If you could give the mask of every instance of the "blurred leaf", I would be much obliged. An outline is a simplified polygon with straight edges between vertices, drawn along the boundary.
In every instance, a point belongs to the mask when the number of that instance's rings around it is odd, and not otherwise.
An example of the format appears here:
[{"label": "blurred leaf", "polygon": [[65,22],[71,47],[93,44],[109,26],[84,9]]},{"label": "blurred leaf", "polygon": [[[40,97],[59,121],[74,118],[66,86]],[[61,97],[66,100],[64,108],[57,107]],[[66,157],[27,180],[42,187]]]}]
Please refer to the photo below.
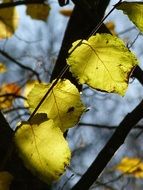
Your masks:
[{"label": "blurred leaf", "polygon": [[[0,109],[4,109],[9,108],[11,107],[14,99],[15,99],[14,95],[20,95],[20,87],[15,83],[10,83],[8,84],[3,84],[0,88]],[[8,94],[12,94],[11,96]]]},{"label": "blurred leaf", "polygon": [[3,73],[7,71],[7,70],[6,66],[2,63],[0,63],[0,73]]},{"label": "blurred leaf", "polygon": [[134,158],[124,157],[121,161],[117,166],[116,169],[127,175],[131,174],[132,175],[137,178],[143,178],[143,162],[138,158]]},{"label": "blurred leaf", "polygon": [[5,171],[1,171],[0,174],[0,190],[8,190],[11,188],[9,187],[13,179],[13,177],[9,172]]},{"label": "blurred leaf", "polygon": [[117,34],[115,30],[115,26],[114,22],[110,21],[105,24],[106,26],[112,34],[113,35],[117,36]]},{"label": "blurred leaf", "polygon": [[71,9],[62,9],[59,11],[61,15],[62,14],[64,16],[70,17],[72,13],[73,10]]},{"label": "blurred leaf", "polygon": [[[56,85],[51,91],[48,96],[38,110],[37,113],[47,113],[48,117],[48,118],[53,119],[56,126],[60,127],[62,131],[64,131],[69,128],[72,127],[78,122],[81,115],[84,112],[85,108],[80,99],[80,95],[76,87],[68,80],[60,80]],[[44,95],[45,95],[49,88],[50,88],[51,84],[36,84],[28,96],[28,101],[30,109],[32,113],[36,107]]]},{"label": "blurred leaf", "polygon": [[49,14],[50,9],[49,5],[45,4],[34,4],[30,5],[31,4],[27,5],[26,14],[28,15],[33,19],[41,20],[46,21]]},{"label": "blurred leaf", "polygon": [[[24,162],[26,167],[35,175],[47,183],[51,183],[51,182],[59,179],[60,177],[64,172],[67,165],[69,165],[70,158],[71,154],[68,145],[67,141],[64,139],[63,134],[58,126],[55,126],[53,120],[47,120],[42,122],[41,114],[37,117],[36,115],[36,123],[34,116],[30,124],[27,122],[23,122],[18,128],[15,133],[14,140],[20,156]],[[38,124],[36,124],[38,118],[39,116],[39,120]]]},{"label": "blurred leaf", "polygon": [[7,84],[3,84],[1,90],[6,93],[12,93],[16,95],[19,95],[20,93],[20,86],[19,86],[15,83],[9,83]]},{"label": "blurred leaf", "polygon": [[14,33],[18,26],[19,22],[19,16],[17,11],[16,8],[12,7],[8,8],[4,8],[0,10],[0,39],[3,39],[11,37]]},{"label": "blurred leaf", "polygon": [[75,77],[80,81],[78,82],[82,84],[86,83],[91,87],[102,91],[111,92],[117,93],[121,95],[124,95],[127,88],[128,84],[129,77],[133,69],[138,63],[136,57],[126,47],[123,41],[116,37],[109,34],[96,34],[96,36],[89,37],[88,41],[84,40],[80,44],[81,40],[74,42],[72,47],[69,51],[69,56],[67,62],[70,66],[70,70]]},{"label": "blurred leaf", "polygon": [[127,2],[125,1],[121,3],[116,7],[116,9],[121,10],[122,10],[124,14],[126,14],[129,18],[138,28],[142,33],[143,31],[143,2]]}]

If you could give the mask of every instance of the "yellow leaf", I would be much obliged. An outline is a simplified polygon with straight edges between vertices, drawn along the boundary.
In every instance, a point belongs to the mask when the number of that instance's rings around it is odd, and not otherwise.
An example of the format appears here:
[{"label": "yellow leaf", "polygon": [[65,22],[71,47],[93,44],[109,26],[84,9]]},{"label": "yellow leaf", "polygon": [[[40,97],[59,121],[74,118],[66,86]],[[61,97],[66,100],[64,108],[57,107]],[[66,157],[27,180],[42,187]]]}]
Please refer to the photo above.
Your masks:
[{"label": "yellow leaf", "polygon": [[124,157],[118,165],[117,165],[116,169],[127,175],[130,175],[128,174],[132,175],[137,178],[143,178],[143,163],[141,159],[137,158],[133,158],[125,157],[125,159]]},{"label": "yellow leaf", "polygon": [[16,8],[12,7],[8,8],[4,8],[0,10],[0,39],[8,38],[12,36],[17,28],[19,23],[19,16],[17,11]]},{"label": "yellow leaf", "polygon": [[[0,109],[10,108],[12,105],[14,99],[15,99],[14,95],[20,95],[20,86],[19,86],[15,83],[9,83],[7,84],[3,84],[0,88]],[[11,94],[13,95],[10,95]]]},{"label": "yellow leaf", "polygon": [[63,9],[59,11],[61,15],[62,14],[64,16],[70,17],[73,11],[72,9]]},{"label": "yellow leaf", "polygon": [[109,34],[96,34],[96,36],[91,36],[88,41],[83,40],[81,44],[79,45],[80,40],[74,42],[72,47],[69,51],[69,56],[67,62],[70,66],[70,70],[75,77],[80,81],[78,82],[82,84],[86,83],[91,87],[102,91],[111,92],[117,93],[121,95],[124,95],[128,85],[129,76],[133,69],[138,63],[136,58],[125,46],[124,42],[118,38]]},{"label": "yellow leaf", "polygon": [[125,1],[121,3],[115,8],[121,10],[122,10],[124,14],[126,14],[133,23],[138,27],[141,32],[143,32],[143,21],[142,17],[143,13],[143,2],[127,2]]},{"label": "yellow leaf", "polygon": [[7,71],[6,66],[2,63],[0,63],[0,73],[3,73]]},{"label": "yellow leaf", "polygon": [[13,179],[13,177],[9,172],[5,171],[1,171],[0,174],[0,190],[9,190],[10,188],[9,187],[11,183],[11,182]]},{"label": "yellow leaf", "polygon": [[28,15],[33,19],[42,20],[46,21],[49,14],[50,9],[49,5],[45,4],[34,4],[30,5],[31,4],[27,5],[27,7],[26,11],[27,15]]},{"label": "yellow leaf", "polygon": [[67,141],[64,139],[63,134],[59,128],[58,126],[55,126],[53,120],[47,120],[42,122],[43,118],[45,119],[43,116],[41,119],[41,115],[40,113],[38,117],[36,114],[36,120],[34,117],[30,124],[27,122],[23,122],[18,128],[15,133],[14,140],[20,156],[24,162],[26,167],[35,175],[47,183],[51,183],[53,181],[58,180],[65,170],[67,165],[69,164],[71,154],[68,145]]},{"label": "yellow leaf", "polygon": [[[48,118],[53,119],[56,126],[60,127],[62,131],[64,131],[69,128],[74,126],[78,121],[82,113],[84,112],[85,108],[80,99],[80,95],[76,87],[68,80],[60,80],[52,90],[49,94],[45,101],[43,103],[38,110],[37,113],[47,113],[48,117]],[[51,84],[36,84],[28,96],[28,101],[31,112],[33,112],[35,108],[51,86]]]},{"label": "yellow leaf", "polygon": [[[31,91],[35,84],[39,83],[39,82],[35,80],[31,80],[27,82],[24,89],[23,94],[23,95],[26,99],[28,95],[30,91]],[[24,100],[24,106],[27,107],[28,105],[27,100]]]}]

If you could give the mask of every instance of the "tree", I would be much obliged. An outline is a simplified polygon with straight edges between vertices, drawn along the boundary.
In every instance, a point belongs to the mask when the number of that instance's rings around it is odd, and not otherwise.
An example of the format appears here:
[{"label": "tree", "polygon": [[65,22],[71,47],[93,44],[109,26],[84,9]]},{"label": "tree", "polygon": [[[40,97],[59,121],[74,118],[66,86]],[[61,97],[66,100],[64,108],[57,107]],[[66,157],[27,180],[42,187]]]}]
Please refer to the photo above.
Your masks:
[{"label": "tree", "polygon": [[[58,137],[62,143],[62,147],[66,147],[65,149],[68,153],[67,146],[64,139],[60,139],[63,131],[65,138],[68,132],[67,129],[77,122],[77,118],[71,119],[73,115],[77,115],[85,110],[84,106],[79,102],[79,98],[73,101],[75,106],[71,106],[73,97],[69,97],[71,105],[64,105],[64,108],[62,106],[61,101],[57,107],[61,106],[59,110],[66,108],[67,110],[64,115],[58,113],[58,118],[55,113],[47,108],[46,114],[42,114],[44,109],[41,105],[49,94],[51,97],[50,101],[47,101],[46,107],[51,104],[48,102],[53,102],[57,104],[57,99],[55,99],[55,93],[57,97],[60,96],[66,99],[67,97],[61,93],[62,91],[70,89],[68,96],[73,93],[77,97],[77,92],[69,82],[65,81],[59,81],[59,79],[64,78],[69,79],[71,83],[75,84],[78,90],[81,91],[82,87],[69,71],[69,68],[66,63],[66,57],[70,65],[72,66],[73,59],[79,55],[81,50],[74,56],[73,52],[83,45],[91,49],[88,51],[93,51],[95,42],[93,40],[93,44],[82,40],[89,38],[92,34],[101,33],[101,34],[92,39],[98,39],[98,36],[104,42],[105,36],[107,41],[114,41],[113,46],[117,38],[111,36],[109,29],[103,23],[105,11],[109,3],[109,0],[105,1],[88,1],[84,0],[80,1],[73,1],[75,6],[67,27],[59,54],[51,77],[52,84],[48,86],[37,86],[37,89],[29,94],[29,106],[30,104],[32,114],[26,123],[22,123],[20,127],[17,130],[16,134],[12,131],[1,113],[2,132],[1,137],[1,170],[9,171],[14,177],[11,187],[13,189],[23,188],[24,189],[44,189],[48,188],[46,184],[35,177],[26,169],[18,155],[15,148],[15,144],[13,144],[13,134],[15,139],[17,147],[21,150],[24,150],[25,146],[22,138],[29,138],[33,142],[38,141],[37,136],[42,133],[33,127],[38,124],[39,129],[44,128],[43,123],[45,122],[53,128],[52,120],[56,122],[57,126],[60,123],[65,122],[67,127],[63,126],[51,133],[59,135]],[[92,164],[81,178],[79,182],[72,188],[73,190],[80,189],[89,189],[92,184],[96,181],[98,177],[119,147],[124,143],[125,138],[142,117],[142,100],[140,104],[123,119],[111,137]],[[128,78],[132,73],[132,77],[136,78],[142,83],[142,71],[139,66],[136,66],[136,61],[134,56],[125,48],[124,55],[127,50],[127,55],[133,63],[125,79],[128,83]],[[19,66],[23,69],[27,70],[36,77],[39,82],[42,82],[37,71],[28,66],[23,65],[12,57],[6,52],[1,50],[0,53],[5,57]],[[38,8],[43,5],[44,2],[38,1],[19,1],[15,2],[8,2],[1,4],[1,8],[15,6],[19,4],[32,4],[39,3]],[[16,86],[14,91],[5,92],[6,99],[3,99],[3,102],[9,101],[13,101],[13,97],[24,98],[20,93],[20,87]],[[21,152],[20,154],[28,166],[38,173],[38,177],[41,174],[41,179],[45,181],[45,170],[42,175],[33,163],[33,161],[29,163],[26,153]],[[28,148],[28,153],[35,145],[35,150],[37,153],[36,159],[40,159],[41,154],[46,152],[38,152],[43,150],[35,143],[30,150]],[[101,88],[99,87],[100,90],[105,91],[123,93],[122,91]],[[68,53],[72,43],[79,39],[82,39],[74,46],[70,53]],[[29,7],[29,11],[26,12],[31,15],[30,8],[34,12],[31,16],[35,18],[35,13],[33,6]],[[33,96],[37,97],[39,93],[39,91],[41,92],[38,98],[40,97],[39,102],[35,103],[36,99],[32,102]],[[108,14],[110,14],[116,7],[120,7],[121,1],[119,1]],[[55,178],[64,172],[60,170],[58,173],[53,175]],[[69,2],[59,1],[61,6]],[[55,87],[58,83],[58,89],[61,86],[61,92]],[[58,158],[60,164],[60,158],[62,161],[62,155]],[[118,42],[120,47],[122,47],[122,43]],[[109,188],[110,187],[103,183],[105,187]],[[102,33],[108,33],[108,35],[102,35]],[[63,164],[67,165],[67,159]],[[47,173],[46,178],[51,174]],[[68,118],[68,122],[66,123],[66,118]],[[143,171],[140,166],[139,170]],[[23,132],[27,129],[27,133]],[[15,28],[12,28],[12,33]],[[22,133],[19,129],[22,128]],[[132,176],[135,173],[131,172]],[[38,110],[42,109],[39,113]],[[78,73],[74,73],[75,76]],[[50,95],[51,91],[53,95]],[[2,93],[2,99],[4,96]],[[64,119],[62,122],[62,116]],[[69,158],[69,154],[66,158]],[[135,22],[134,19],[130,18]],[[9,22],[7,25],[10,26]],[[80,103],[80,108],[78,107]],[[31,155],[32,160],[33,155]]]}]

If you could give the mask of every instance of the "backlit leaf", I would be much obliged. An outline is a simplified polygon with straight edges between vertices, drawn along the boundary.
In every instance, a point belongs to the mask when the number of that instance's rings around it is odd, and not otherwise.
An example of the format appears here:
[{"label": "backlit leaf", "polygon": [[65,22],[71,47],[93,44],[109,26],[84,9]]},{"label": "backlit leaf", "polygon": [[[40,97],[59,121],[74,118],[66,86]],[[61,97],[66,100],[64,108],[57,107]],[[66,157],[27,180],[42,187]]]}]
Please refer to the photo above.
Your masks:
[{"label": "backlit leaf", "polygon": [[[64,139],[63,134],[58,126],[55,126],[53,120],[47,120],[42,122],[42,119],[40,113],[35,122],[35,118],[34,117],[30,124],[27,122],[23,122],[18,128],[15,133],[14,140],[20,156],[24,162],[26,167],[35,175],[47,183],[51,183],[51,182],[59,179],[60,177],[64,172],[66,167],[69,163],[71,154],[68,145],[67,141]],[[39,123],[37,122],[39,119]]]},{"label": "backlit leaf", "polygon": [[12,106],[13,100],[16,98],[13,96],[20,95],[20,86],[19,86],[15,83],[10,83],[6,84],[3,84],[0,88],[0,109],[10,108]]},{"label": "backlit leaf", "polygon": [[124,95],[127,88],[128,84],[129,77],[133,69],[138,63],[136,58],[126,47],[123,41],[116,37],[109,34],[96,34],[96,36],[90,37],[88,41],[84,40],[79,45],[80,40],[74,42],[72,47],[69,51],[69,56],[67,62],[70,66],[70,70],[75,77],[80,81],[78,82],[82,84],[86,83],[93,88],[98,89],[102,91],[112,92],[117,93],[121,95]]},{"label": "backlit leaf", "polygon": [[[28,95],[30,91],[31,91],[35,84],[40,83],[38,81],[34,80],[31,80],[27,81],[27,82],[24,88],[23,95],[26,99]],[[24,100],[24,106],[27,107],[28,105],[27,100]]]},{"label": "backlit leaf", "polygon": [[0,10],[0,39],[8,38],[12,36],[17,28],[19,23],[19,16],[17,11],[15,7],[11,7],[9,8],[4,8]]},{"label": "backlit leaf", "polygon": [[[84,112],[85,108],[80,99],[80,95],[76,87],[68,80],[60,80],[52,90],[46,99],[40,107],[37,112],[38,113],[47,113],[48,117],[48,118],[53,119],[56,126],[60,127],[62,131],[64,131],[69,128],[74,126],[78,121],[82,113]],[[28,96],[28,101],[31,112],[33,112],[35,108],[48,90],[50,88],[51,84],[36,84]]]},{"label": "backlit leaf", "polygon": [[10,189],[10,185],[13,179],[13,177],[9,172],[5,171],[1,171],[0,174],[0,190],[9,190]]},{"label": "backlit leaf", "polygon": [[116,169],[127,175],[130,175],[128,174],[132,175],[137,178],[143,178],[143,161],[141,159],[137,158],[133,158],[125,157],[125,159],[124,157],[118,165],[117,165]]},{"label": "backlit leaf", "polygon": [[41,20],[46,21],[49,14],[50,9],[49,5],[45,4],[34,4],[30,5],[31,4],[27,5],[27,7],[26,11],[27,15],[28,15],[33,19]]},{"label": "backlit leaf", "polygon": [[125,1],[123,2],[116,7],[117,9],[122,10],[124,14],[126,14],[133,23],[138,27],[141,32],[143,32],[143,2],[127,2]]}]

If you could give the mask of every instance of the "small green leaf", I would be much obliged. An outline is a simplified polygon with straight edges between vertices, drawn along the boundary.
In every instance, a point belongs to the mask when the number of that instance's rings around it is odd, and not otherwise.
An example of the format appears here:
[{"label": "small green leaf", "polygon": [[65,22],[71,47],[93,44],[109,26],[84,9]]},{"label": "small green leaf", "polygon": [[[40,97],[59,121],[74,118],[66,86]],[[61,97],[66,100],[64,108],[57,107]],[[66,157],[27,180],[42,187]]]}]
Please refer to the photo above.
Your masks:
[{"label": "small green leaf", "polygon": [[124,14],[126,14],[129,18],[138,28],[142,33],[143,31],[143,2],[127,2],[125,1],[121,3],[116,7],[116,9],[121,10],[122,10]]},{"label": "small green leaf", "polygon": [[[74,126],[79,120],[80,116],[84,112],[85,108],[81,100],[80,99],[80,94],[75,86],[68,80],[59,80],[59,81],[56,85],[51,91],[45,100],[41,105],[37,112],[38,113],[45,113],[47,114],[49,119],[53,119],[54,122],[56,126],[60,127],[63,132],[67,129]],[[31,112],[33,112],[35,108],[51,86],[51,84],[36,84],[29,94],[28,97],[28,102],[30,109]]]},{"label": "small green leaf", "polygon": [[138,63],[136,57],[126,47],[123,41],[116,37],[109,34],[96,34],[96,36],[90,37],[88,41],[84,40],[82,41],[81,45],[78,45],[81,40],[74,42],[72,47],[69,51],[69,56],[67,62],[70,66],[70,70],[75,77],[80,81],[78,82],[82,84],[86,83],[91,87],[102,91],[111,92],[117,93],[121,95],[124,95],[128,85],[129,76],[133,69]]},{"label": "small green leaf", "polygon": [[[14,141],[18,150],[18,152],[20,156],[24,162],[26,167],[35,175],[47,183],[51,183],[51,182],[59,179],[60,177],[64,172],[66,167],[69,163],[71,154],[70,151],[67,141],[64,139],[63,134],[59,128],[55,126],[53,120],[49,120],[42,122],[41,123],[41,119],[43,120],[43,115],[42,118],[41,118],[41,114],[36,116],[37,117],[32,119],[31,123],[26,122],[22,122],[22,123],[17,129],[14,136]],[[37,120],[39,116],[39,122]]]}]

